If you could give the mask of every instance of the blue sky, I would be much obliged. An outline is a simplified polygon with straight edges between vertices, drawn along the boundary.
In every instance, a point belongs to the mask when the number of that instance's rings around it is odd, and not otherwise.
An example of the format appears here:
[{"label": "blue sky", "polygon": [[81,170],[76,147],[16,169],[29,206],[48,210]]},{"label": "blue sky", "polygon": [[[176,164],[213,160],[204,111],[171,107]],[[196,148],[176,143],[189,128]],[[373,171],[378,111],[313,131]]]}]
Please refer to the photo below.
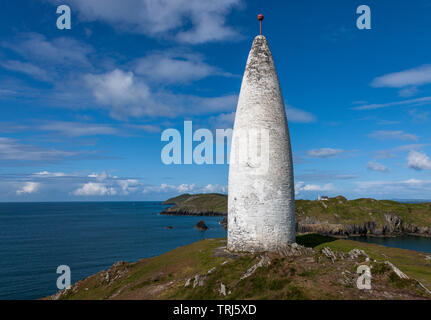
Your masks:
[{"label": "blue sky", "polygon": [[[431,85],[431,2],[427,0],[405,1],[265,1],[222,0],[218,1],[82,0],[57,1],[53,0],[2,2],[0,15],[0,201],[19,201],[160,200],[185,192],[227,192],[228,165],[163,165],[160,151],[166,143],[161,141],[161,132],[169,127],[182,130],[185,119],[193,121],[194,128],[231,128],[246,60],[253,38],[258,32],[257,13],[265,14],[263,32],[269,42],[276,64],[286,105],[295,163],[295,181],[297,198],[315,198],[318,194],[331,196],[341,194],[349,197],[431,199],[431,131],[430,127]],[[58,30],[56,9],[59,4],[68,4],[72,12],[72,30]],[[372,30],[358,30],[356,8],[362,4],[371,6]]]}]

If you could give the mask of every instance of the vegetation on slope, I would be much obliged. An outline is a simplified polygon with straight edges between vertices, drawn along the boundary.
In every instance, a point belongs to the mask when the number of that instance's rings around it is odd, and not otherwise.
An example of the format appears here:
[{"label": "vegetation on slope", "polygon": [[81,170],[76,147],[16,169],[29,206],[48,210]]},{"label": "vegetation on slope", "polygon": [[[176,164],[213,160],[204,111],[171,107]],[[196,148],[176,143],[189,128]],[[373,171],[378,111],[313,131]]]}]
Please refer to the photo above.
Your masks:
[{"label": "vegetation on slope", "polygon": [[226,215],[227,209],[227,199],[226,195],[214,193],[211,194],[198,194],[196,195],[184,194],[174,198],[169,199],[163,203],[166,204],[174,204],[174,206],[166,209],[162,214],[183,215]]},{"label": "vegetation on slope", "polygon": [[[99,273],[75,284],[71,289],[61,292],[50,298],[59,299],[429,299],[431,296],[418,284],[417,280],[427,287],[431,288],[431,262],[428,256],[422,253],[399,249],[388,248],[376,245],[315,235],[305,235],[297,237],[297,242],[314,249],[302,249],[298,255],[292,256],[277,253],[255,254],[233,254],[224,250],[226,239],[207,239],[171,251],[157,257],[144,259],[135,263],[117,263],[110,269]],[[368,264],[372,269],[372,290],[359,290],[356,285],[357,267],[362,264]],[[410,277],[410,279],[400,279],[384,262],[389,260]],[[372,259],[367,262],[364,256],[351,257],[351,249],[361,249]],[[332,249],[336,258],[335,262],[322,253],[326,250]],[[261,265],[250,273],[254,266]]]}]

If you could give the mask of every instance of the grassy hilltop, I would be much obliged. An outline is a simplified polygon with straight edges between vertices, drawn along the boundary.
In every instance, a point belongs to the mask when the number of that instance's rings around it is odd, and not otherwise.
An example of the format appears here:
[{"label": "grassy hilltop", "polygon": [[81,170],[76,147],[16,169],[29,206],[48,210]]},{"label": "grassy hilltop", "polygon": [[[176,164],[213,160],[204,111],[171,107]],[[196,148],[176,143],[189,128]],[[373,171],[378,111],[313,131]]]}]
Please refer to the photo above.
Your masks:
[{"label": "grassy hilltop", "polygon": [[[277,253],[253,254],[230,253],[225,250],[226,239],[207,239],[171,251],[157,257],[144,259],[134,263],[121,262],[114,264],[111,268],[76,283],[69,290],[60,292],[47,299],[431,299],[430,292],[425,287],[431,288],[431,256],[421,253],[317,235],[303,235],[298,237],[297,242],[303,246],[292,246],[290,250]],[[372,290],[359,290],[356,285],[358,276],[357,269],[362,263],[371,267],[372,279]],[[409,278],[403,279],[395,273],[400,270]],[[399,269],[393,269],[386,261],[390,262]]]},{"label": "grassy hilltop", "polygon": [[[367,198],[348,200],[342,196],[338,196],[325,201],[295,200],[295,210],[298,232],[312,232],[333,235],[365,235],[388,236],[406,234],[425,236],[431,236],[431,203],[420,203],[408,204],[387,200],[378,200]],[[184,194],[168,200],[163,203],[174,205],[164,211],[163,214],[182,215],[227,215],[227,196],[220,194],[200,194],[194,195]]]}]

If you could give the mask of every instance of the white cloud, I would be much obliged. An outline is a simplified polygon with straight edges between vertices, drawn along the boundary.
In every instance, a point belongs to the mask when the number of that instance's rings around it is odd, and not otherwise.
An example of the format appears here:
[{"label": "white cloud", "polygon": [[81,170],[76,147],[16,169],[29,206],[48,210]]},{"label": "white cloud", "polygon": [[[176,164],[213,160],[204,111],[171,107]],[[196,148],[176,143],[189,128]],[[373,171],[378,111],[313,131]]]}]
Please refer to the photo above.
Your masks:
[{"label": "white cloud", "polygon": [[100,183],[89,182],[85,184],[80,188],[76,189],[73,193],[74,195],[79,196],[99,196],[116,195],[117,193],[115,189],[111,187],[106,186],[105,184],[101,183]]},{"label": "white cloud", "polygon": [[298,181],[295,185],[295,194],[299,194],[302,192],[322,192],[333,191],[335,188],[333,184],[331,183],[326,184],[322,185],[314,184],[306,184],[302,181]]},{"label": "white cloud", "polygon": [[40,172],[34,173],[35,176],[46,177],[63,177],[68,176],[64,173],[60,172],[54,172],[42,171]]},{"label": "white cloud", "polygon": [[87,84],[92,91],[93,95],[98,103],[111,107],[111,114],[115,117],[124,114],[136,117],[144,115],[154,114],[157,111],[152,107],[144,104],[149,103],[150,91],[148,87],[144,82],[137,79],[132,72],[126,72],[116,69],[111,72],[97,75],[91,74],[86,75],[85,78]]},{"label": "white cloud", "polygon": [[222,186],[218,185],[208,184],[208,185],[204,187],[202,192],[205,193],[216,193],[220,192],[223,193],[227,193],[227,188],[226,186]]},{"label": "white cloud", "polygon": [[341,154],[345,152],[345,151],[341,149],[325,148],[322,148],[318,149],[314,149],[310,150],[307,152],[308,156],[313,157],[320,158],[324,158],[333,157]]},{"label": "white cloud", "polygon": [[383,172],[387,172],[389,169],[385,166],[375,161],[369,161],[367,165],[367,169],[374,171]]},{"label": "white cloud", "polygon": [[110,178],[110,176],[104,171],[100,173],[92,173],[88,175],[89,178],[93,178],[100,182],[102,182],[108,178]]},{"label": "white cloud", "polygon": [[110,110],[110,114],[115,118],[120,118],[150,116],[157,117],[155,116],[176,117],[182,115],[192,115],[207,114],[234,110],[238,98],[237,95],[230,95],[218,97],[200,97],[189,95],[180,95],[162,92],[151,92],[148,86],[142,78],[137,77],[131,72],[125,72],[116,68],[114,71],[99,75],[90,74],[85,77],[86,83],[91,90],[96,101]]},{"label": "white cloud", "polygon": [[22,188],[16,191],[16,194],[19,195],[26,194],[30,194],[34,193],[38,191],[40,187],[40,183],[34,182],[26,182]]},{"label": "white cloud", "polygon": [[[68,4],[75,10],[79,12],[79,19],[90,21],[101,21],[107,23],[120,30],[143,34],[151,37],[176,39],[177,41],[194,44],[215,41],[234,39],[238,38],[238,33],[226,24],[226,17],[233,9],[240,6],[241,0],[177,0],[173,1],[157,0],[109,0],[99,1],[77,0],[69,0]],[[57,0],[49,0],[57,4],[61,3]]]},{"label": "white cloud", "polygon": [[188,184],[172,185],[163,183],[159,186],[145,186],[142,192],[145,194],[148,193],[171,193],[175,194],[188,193],[227,193],[227,186],[221,186],[217,184],[209,184],[205,186],[198,186],[195,184]]},{"label": "white cloud", "polygon": [[407,160],[407,166],[410,168],[417,170],[431,170],[431,159],[424,153],[419,151],[411,150],[408,155]]},{"label": "white cloud", "polygon": [[309,123],[316,122],[317,120],[316,116],[311,113],[307,112],[307,111],[292,107],[293,106],[287,105],[286,108],[287,118],[288,122],[295,123]]},{"label": "white cloud", "polygon": [[127,195],[131,193],[131,192],[135,192],[138,188],[139,184],[139,181],[135,179],[128,179],[124,180],[118,180],[117,182],[121,189],[121,193],[124,195]]},{"label": "white cloud", "polygon": [[382,140],[408,140],[417,141],[418,139],[417,135],[406,133],[401,130],[392,130],[394,131],[386,130],[378,130],[380,131],[375,131],[369,134],[368,136],[375,139]]},{"label": "white cloud", "polygon": [[406,70],[399,72],[392,73],[378,77],[373,80],[371,84],[374,87],[387,87],[400,88],[408,86],[416,86],[431,83],[431,65],[423,65],[416,68]]}]

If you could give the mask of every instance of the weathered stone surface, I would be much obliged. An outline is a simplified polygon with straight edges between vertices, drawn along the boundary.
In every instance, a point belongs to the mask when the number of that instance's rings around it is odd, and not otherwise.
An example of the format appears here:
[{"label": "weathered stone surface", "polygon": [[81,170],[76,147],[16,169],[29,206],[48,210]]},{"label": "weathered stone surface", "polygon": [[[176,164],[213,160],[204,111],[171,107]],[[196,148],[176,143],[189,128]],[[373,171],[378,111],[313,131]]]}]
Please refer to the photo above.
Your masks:
[{"label": "weathered stone surface", "polygon": [[[280,88],[278,77],[267,41],[264,36],[257,36],[254,40],[248,59],[243,79],[237,108],[232,141],[229,173],[228,222],[228,249],[236,251],[256,252],[265,251],[276,251],[287,244],[295,242],[295,222],[293,169],[291,147],[284,103]],[[261,156],[258,162],[250,160],[253,155],[252,150]],[[249,152],[244,156],[244,150]]]}]

